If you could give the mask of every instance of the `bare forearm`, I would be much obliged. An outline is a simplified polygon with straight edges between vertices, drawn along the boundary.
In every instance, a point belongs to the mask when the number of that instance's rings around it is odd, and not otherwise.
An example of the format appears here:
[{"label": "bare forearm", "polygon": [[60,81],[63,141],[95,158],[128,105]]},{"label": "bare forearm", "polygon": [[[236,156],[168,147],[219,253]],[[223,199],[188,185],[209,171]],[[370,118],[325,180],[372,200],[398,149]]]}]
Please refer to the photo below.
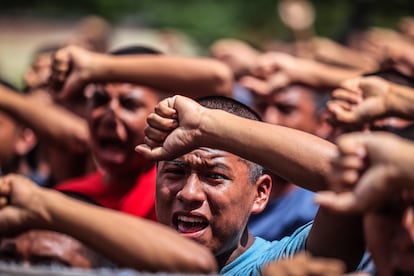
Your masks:
[{"label": "bare forearm", "polygon": [[0,86],[0,108],[22,122],[35,131],[37,135],[59,145],[70,148],[75,151],[79,152],[83,152],[87,149],[88,131],[86,122],[82,119],[62,108],[49,103],[42,103],[27,96],[18,94],[4,87]]},{"label": "bare forearm", "polygon": [[120,57],[106,56],[100,56],[91,74],[91,79],[97,81],[121,81],[130,82],[152,87],[168,93],[180,93],[188,96],[195,97],[215,94],[231,96],[232,92],[233,81],[231,72],[223,63],[207,58],[191,58],[168,56],[124,56]]},{"label": "bare forearm", "polygon": [[363,234],[362,217],[359,215],[338,214],[323,208],[320,208],[317,215],[316,215],[312,229],[307,240],[306,248],[315,256],[340,259],[347,265],[347,271],[354,271],[361,260],[364,252],[365,246],[364,238]]},{"label": "bare forearm", "polygon": [[362,53],[339,44],[332,41],[326,42],[329,43],[328,48],[334,49],[329,51],[324,50],[324,44],[322,44],[320,51],[317,52],[317,59],[326,62],[335,63],[333,64],[343,65],[368,71],[372,71],[377,69],[378,65],[376,64],[375,60]]},{"label": "bare forearm", "polygon": [[76,238],[121,265],[147,271],[201,272],[205,273],[215,271],[216,267],[214,258],[208,249],[180,236],[171,229],[156,223],[110,210],[89,205],[69,198],[55,191],[45,191],[45,197],[46,205],[50,215],[48,226],[51,230],[62,232]]},{"label": "bare forearm", "polygon": [[305,77],[309,79],[309,83],[318,86],[322,86],[339,87],[342,82],[347,79],[353,78],[362,75],[365,71],[361,69],[347,69],[325,64],[320,63],[316,63],[310,60],[308,66],[313,68],[308,70],[309,72],[308,76]]},{"label": "bare forearm", "polygon": [[363,71],[367,72],[372,71],[378,69],[378,65],[375,61],[375,60],[364,54],[347,48],[341,48],[339,52],[338,53],[337,57],[341,57],[340,61],[341,63],[340,64],[346,65],[357,69],[361,69],[361,73]]},{"label": "bare forearm", "polygon": [[201,125],[201,132],[205,135],[201,145],[219,148],[237,154],[244,158],[260,164],[296,184],[313,191],[326,189],[324,176],[329,169],[329,161],[335,152],[336,146],[329,142],[320,138],[298,130],[245,119],[217,110],[208,110],[203,117]]}]

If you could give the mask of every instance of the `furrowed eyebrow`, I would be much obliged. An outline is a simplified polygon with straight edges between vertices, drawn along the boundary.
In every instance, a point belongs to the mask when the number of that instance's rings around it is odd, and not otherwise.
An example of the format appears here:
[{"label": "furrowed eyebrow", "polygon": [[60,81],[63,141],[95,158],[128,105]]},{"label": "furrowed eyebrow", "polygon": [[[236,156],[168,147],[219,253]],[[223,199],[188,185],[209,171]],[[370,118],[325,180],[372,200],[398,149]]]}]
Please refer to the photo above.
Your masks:
[{"label": "furrowed eyebrow", "polygon": [[[212,169],[216,168],[226,170],[230,170],[230,168],[226,165],[222,163],[217,163],[205,162],[204,164],[208,169]],[[182,161],[177,160],[173,160],[171,161],[166,161],[167,166],[168,165],[173,165],[182,168],[189,168],[190,166],[186,163]]]},{"label": "furrowed eyebrow", "polygon": [[171,160],[173,161],[167,161],[166,164],[168,165],[172,165],[182,168],[188,168],[189,166],[189,165],[181,161],[175,160]]},{"label": "furrowed eyebrow", "polygon": [[207,168],[212,169],[216,168],[226,170],[230,170],[230,168],[226,165],[222,163],[207,163],[206,166],[207,164]]}]

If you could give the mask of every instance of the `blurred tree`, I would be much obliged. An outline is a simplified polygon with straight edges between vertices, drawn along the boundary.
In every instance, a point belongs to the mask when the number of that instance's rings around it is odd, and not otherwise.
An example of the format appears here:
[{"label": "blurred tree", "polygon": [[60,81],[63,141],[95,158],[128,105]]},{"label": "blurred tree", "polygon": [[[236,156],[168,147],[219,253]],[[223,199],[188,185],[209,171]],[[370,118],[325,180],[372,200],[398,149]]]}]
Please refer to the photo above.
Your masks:
[{"label": "blurred tree", "polygon": [[[229,0],[224,1],[220,0],[139,0],[85,0],[81,1],[63,0],[56,1],[46,0],[3,0],[0,9],[0,15],[26,16],[47,18],[74,19],[91,14],[100,15],[115,24],[130,24],[137,27],[141,26],[161,28],[178,28],[188,34],[205,47],[211,44],[215,39],[223,37],[233,37],[246,40],[254,44],[258,44],[267,39],[278,39],[287,40],[291,39],[291,34],[281,23],[276,11],[277,0],[261,0],[251,1]],[[364,28],[370,25],[393,27],[401,16],[409,15],[409,11],[414,11],[414,0],[396,0],[392,1],[384,0],[313,0],[316,12],[315,31],[320,35],[343,41],[344,37],[351,28]]]}]

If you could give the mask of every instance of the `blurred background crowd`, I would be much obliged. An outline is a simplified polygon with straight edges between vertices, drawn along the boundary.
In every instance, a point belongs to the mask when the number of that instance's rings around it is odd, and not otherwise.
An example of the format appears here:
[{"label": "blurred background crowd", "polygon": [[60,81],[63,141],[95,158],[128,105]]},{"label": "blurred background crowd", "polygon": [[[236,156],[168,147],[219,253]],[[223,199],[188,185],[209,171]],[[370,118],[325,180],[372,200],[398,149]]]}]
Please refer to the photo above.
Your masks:
[{"label": "blurred background crowd", "polygon": [[[11,239],[1,236],[0,259],[46,264],[57,263],[72,267],[129,267],[156,271],[160,268],[173,271],[188,270],[219,271],[234,263],[232,258],[222,260],[220,255],[205,268],[206,260],[213,260],[211,253],[148,221],[156,221],[156,166],[151,158],[146,159],[145,150],[136,155],[135,146],[145,143],[151,147],[162,146],[166,136],[156,137],[161,132],[174,131],[167,127],[151,131],[146,126],[153,121],[147,118],[159,101],[177,92],[192,99],[207,96],[225,96],[240,101],[255,117],[258,113],[264,121],[298,145],[282,147],[277,135],[270,149],[279,160],[267,163],[271,168],[256,168],[256,174],[267,175],[274,185],[268,189],[261,212],[229,213],[228,227],[237,227],[235,236],[225,236],[224,242],[210,251],[225,249],[229,240],[241,244],[248,225],[252,235],[271,241],[278,241],[310,225],[321,206],[353,218],[358,213],[358,225],[337,218],[329,223],[346,232],[348,226],[361,234],[349,237],[361,250],[349,250],[350,260],[336,254],[336,246],[321,242],[331,254],[319,255],[338,258],[345,263],[332,262],[337,272],[330,274],[329,265],[324,263],[315,271],[310,255],[297,255],[292,262],[278,262],[265,273],[289,273],[299,266],[305,270],[293,275],[337,275],[356,270],[367,275],[396,275],[401,272],[413,273],[414,224],[412,182],[414,98],[414,2],[409,0],[390,1],[356,0],[351,1],[325,0],[190,1],[186,0],[152,1],[113,0],[57,1],[3,0],[0,9],[0,140],[0,234],[19,234]],[[26,260],[23,253],[42,246],[23,247],[41,240],[67,242],[81,257]],[[176,229],[187,235],[215,225],[203,218],[175,214],[170,218]],[[156,262],[149,259],[150,253],[164,252],[163,246],[156,243],[163,236],[166,248],[175,248]],[[140,254],[142,243],[133,236],[147,236],[149,255]],[[116,223],[134,229],[124,233],[126,242],[119,238]],[[267,146],[271,131],[251,140]],[[158,221],[170,225],[162,214],[171,208],[157,209]],[[158,181],[169,182],[162,175],[177,170],[158,170]],[[32,196],[44,199],[38,202],[46,211],[36,216],[41,208],[30,200]],[[255,149],[256,144],[241,147],[240,156]],[[223,181],[223,175],[215,173],[206,178]],[[340,193],[328,194],[332,192],[353,192],[351,201]],[[330,232],[326,240],[342,241]],[[261,147],[263,159],[273,156]],[[217,205],[227,210],[222,198]],[[349,132],[358,132],[353,136],[340,136]],[[80,205],[73,198],[89,203]],[[54,230],[44,232],[28,228]],[[227,227],[216,227],[226,233]],[[243,166],[234,161],[230,166]],[[365,173],[372,178],[366,181]],[[201,254],[191,254],[192,249]],[[294,164],[286,169],[285,164]]]},{"label": "blurred background crowd", "polygon": [[226,37],[241,39],[261,49],[271,49],[275,47],[287,48],[290,42],[310,35],[326,37],[340,43],[350,43],[354,34],[375,26],[403,30],[410,33],[408,22],[403,24],[402,18],[410,15],[410,11],[414,10],[414,3],[408,0],[392,1],[359,0],[345,1],[337,0],[333,1],[323,0],[307,2],[307,7],[293,12],[294,21],[292,24],[279,6],[285,1],[263,0],[253,2],[232,0],[223,2],[218,0],[200,1],[130,1],[92,0],[76,2],[66,0],[57,2],[47,0],[25,1],[4,0],[0,9],[0,73],[13,83],[22,86],[21,75],[30,62],[33,51],[46,43],[59,43],[73,35],[79,27],[81,21],[92,15],[99,16],[107,24],[101,27],[102,35],[107,35],[109,48],[129,43],[143,43],[160,47],[168,52],[190,55],[208,55],[209,47],[215,40]]}]

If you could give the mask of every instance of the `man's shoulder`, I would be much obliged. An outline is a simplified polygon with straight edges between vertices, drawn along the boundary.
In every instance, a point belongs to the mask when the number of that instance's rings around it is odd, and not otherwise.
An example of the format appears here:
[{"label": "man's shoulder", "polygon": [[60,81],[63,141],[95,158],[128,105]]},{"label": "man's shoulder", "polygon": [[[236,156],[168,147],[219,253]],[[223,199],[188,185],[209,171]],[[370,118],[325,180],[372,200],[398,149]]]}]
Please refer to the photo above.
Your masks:
[{"label": "man's shoulder", "polygon": [[260,238],[256,237],[254,242],[251,247],[231,263],[225,266],[220,272],[220,274],[227,275],[260,275],[260,271],[267,263],[292,256],[298,252],[305,249],[306,241],[307,237],[312,226],[312,222],[310,222],[305,225],[297,229],[291,236],[283,238],[283,239],[270,242]]}]

